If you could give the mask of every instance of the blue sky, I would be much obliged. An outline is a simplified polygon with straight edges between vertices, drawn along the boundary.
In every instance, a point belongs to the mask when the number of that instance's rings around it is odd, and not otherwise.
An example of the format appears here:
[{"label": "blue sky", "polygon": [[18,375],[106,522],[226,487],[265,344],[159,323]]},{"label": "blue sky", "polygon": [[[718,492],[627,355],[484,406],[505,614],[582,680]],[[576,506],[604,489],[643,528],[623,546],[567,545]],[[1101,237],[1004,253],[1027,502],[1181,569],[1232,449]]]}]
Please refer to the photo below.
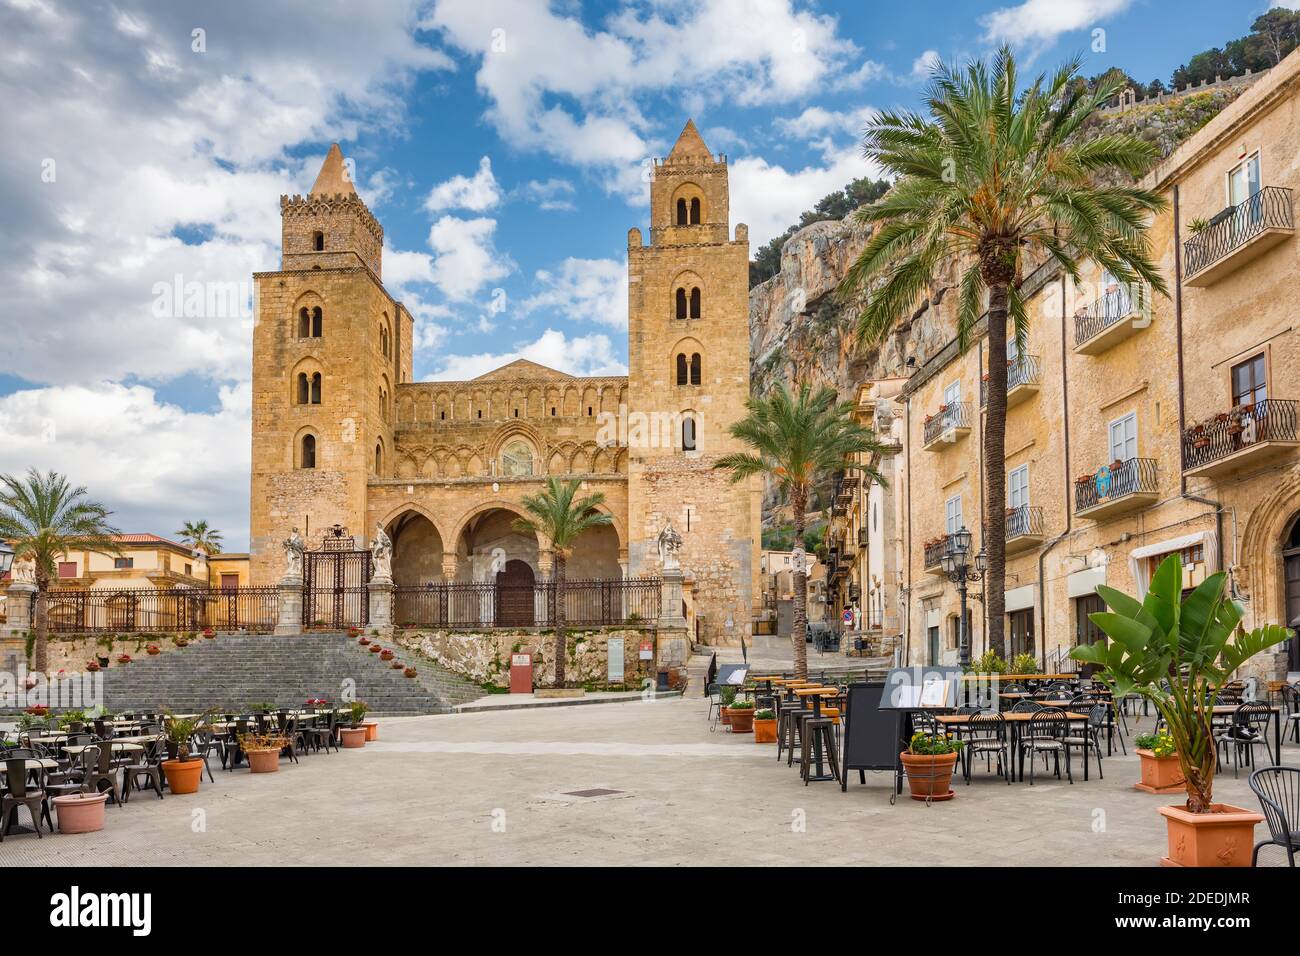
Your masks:
[{"label": "blue sky", "polygon": [[626,359],[625,241],[628,227],[647,225],[645,163],[667,151],[688,116],[732,163],[732,220],[747,222],[756,248],[831,190],[872,171],[857,151],[856,136],[873,109],[919,106],[928,60],[979,58],[1004,40],[1042,70],[1081,52],[1088,75],[1118,65],[1143,80],[1164,78],[1195,52],[1244,34],[1269,0],[956,0],[898,3],[767,0],[592,2],[528,0],[224,3],[0,0],[0,218],[0,284],[0,472],[50,467],[66,472],[115,509],[125,530],[170,533],[185,518],[207,518],[224,529],[233,548],[246,545],[251,317],[239,308],[168,309],[174,285],[248,283],[250,272],[279,265],[279,194],[307,191],[332,140],[354,163],[357,186],[386,228],[385,281],[417,317],[416,378],[472,377],[520,355],[579,374],[621,373]]}]

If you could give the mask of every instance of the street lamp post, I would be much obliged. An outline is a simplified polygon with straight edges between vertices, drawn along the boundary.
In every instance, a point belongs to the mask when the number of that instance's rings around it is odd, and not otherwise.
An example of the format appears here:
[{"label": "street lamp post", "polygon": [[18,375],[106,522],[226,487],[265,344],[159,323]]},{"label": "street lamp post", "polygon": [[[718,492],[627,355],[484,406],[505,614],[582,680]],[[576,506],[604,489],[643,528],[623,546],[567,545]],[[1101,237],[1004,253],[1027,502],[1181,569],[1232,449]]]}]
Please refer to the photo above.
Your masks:
[{"label": "street lamp post", "polygon": [[7,542],[0,540],[0,576],[8,572],[11,568],[15,555],[13,548],[9,546]]},{"label": "street lamp post", "polygon": [[986,569],[986,555],[982,548],[971,560],[972,535],[964,525],[960,530],[949,536],[945,553],[941,560],[942,568],[948,579],[957,585],[960,599],[959,638],[960,663],[963,669],[968,669],[971,660],[967,605],[968,583],[980,581]]}]

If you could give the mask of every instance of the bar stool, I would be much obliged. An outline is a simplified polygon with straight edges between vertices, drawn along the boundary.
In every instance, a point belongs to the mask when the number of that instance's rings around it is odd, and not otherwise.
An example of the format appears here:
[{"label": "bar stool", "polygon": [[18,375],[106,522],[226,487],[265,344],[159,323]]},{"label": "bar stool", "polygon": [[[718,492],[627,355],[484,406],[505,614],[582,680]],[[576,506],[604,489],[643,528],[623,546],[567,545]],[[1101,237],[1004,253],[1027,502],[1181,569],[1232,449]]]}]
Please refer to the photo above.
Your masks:
[{"label": "bar stool", "polygon": [[834,782],[840,781],[838,750],[833,719],[824,717],[810,718],[803,723],[803,737],[801,741],[800,774],[806,787],[810,781],[815,747],[820,739],[823,759],[827,761]]},{"label": "bar stool", "polygon": [[798,701],[792,702],[784,701],[779,713],[778,720],[778,744],[777,761],[781,759],[783,750],[787,751],[787,766],[792,766],[796,738],[802,739],[800,721],[804,717],[810,718],[814,715],[810,708],[803,708]]}]

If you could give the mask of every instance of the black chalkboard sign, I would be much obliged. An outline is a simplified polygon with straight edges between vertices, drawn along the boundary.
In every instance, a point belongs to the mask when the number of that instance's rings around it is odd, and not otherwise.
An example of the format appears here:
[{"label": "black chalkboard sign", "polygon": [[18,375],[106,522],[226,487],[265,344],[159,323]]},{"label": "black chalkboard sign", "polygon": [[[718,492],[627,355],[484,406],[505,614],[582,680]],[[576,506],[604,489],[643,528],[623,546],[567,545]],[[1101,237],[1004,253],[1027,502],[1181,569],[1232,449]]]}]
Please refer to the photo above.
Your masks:
[{"label": "black chalkboard sign", "polygon": [[841,791],[846,791],[849,770],[858,770],[860,783],[865,783],[865,771],[890,771],[895,774],[894,793],[901,792],[902,769],[899,755],[903,748],[902,731],[903,712],[880,708],[881,698],[886,686],[884,682],[850,683],[847,693],[841,781]]}]

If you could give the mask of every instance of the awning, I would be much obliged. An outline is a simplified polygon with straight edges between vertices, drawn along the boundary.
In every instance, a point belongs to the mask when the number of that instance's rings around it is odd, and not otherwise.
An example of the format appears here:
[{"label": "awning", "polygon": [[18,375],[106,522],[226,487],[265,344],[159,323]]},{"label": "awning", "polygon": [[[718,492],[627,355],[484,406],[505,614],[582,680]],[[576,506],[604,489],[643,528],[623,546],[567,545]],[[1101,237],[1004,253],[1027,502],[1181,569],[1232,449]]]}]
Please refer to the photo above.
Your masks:
[{"label": "awning", "polygon": [[1148,558],[1179,551],[1199,545],[1203,545],[1204,559],[1207,573],[1213,573],[1218,570],[1217,566],[1218,560],[1217,535],[1212,531],[1207,530],[1190,534],[1134,549],[1129,555],[1130,569],[1137,587],[1137,596],[1139,600],[1144,598],[1149,586]]}]

